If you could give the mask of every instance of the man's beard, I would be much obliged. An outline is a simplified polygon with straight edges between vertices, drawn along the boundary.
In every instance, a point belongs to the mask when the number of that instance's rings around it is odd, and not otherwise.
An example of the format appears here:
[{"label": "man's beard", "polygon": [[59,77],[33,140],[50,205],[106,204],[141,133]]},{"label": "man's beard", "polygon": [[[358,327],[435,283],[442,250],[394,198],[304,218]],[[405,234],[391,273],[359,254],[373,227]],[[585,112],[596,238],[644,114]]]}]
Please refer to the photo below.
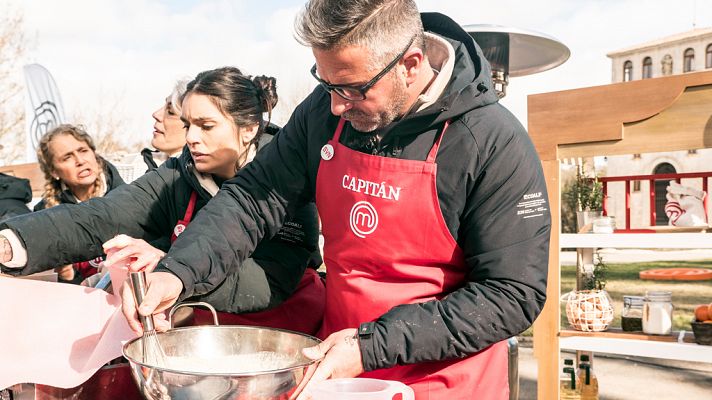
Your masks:
[{"label": "man's beard", "polygon": [[349,121],[353,128],[361,132],[371,132],[384,127],[402,116],[402,111],[407,101],[407,93],[405,83],[394,76],[392,77],[393,88],[390,100],[388,102],[388,108],[374,115],[370,115],[358,110],[353,109],[346,111],[342,114],[343,118]]}]

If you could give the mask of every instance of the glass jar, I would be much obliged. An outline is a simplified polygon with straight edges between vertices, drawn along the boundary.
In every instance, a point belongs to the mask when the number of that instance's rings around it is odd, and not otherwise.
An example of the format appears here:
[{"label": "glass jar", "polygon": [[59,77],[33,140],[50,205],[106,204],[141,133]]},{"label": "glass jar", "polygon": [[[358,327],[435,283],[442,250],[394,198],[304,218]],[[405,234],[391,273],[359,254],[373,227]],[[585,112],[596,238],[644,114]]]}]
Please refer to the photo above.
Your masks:
[{"label": "glass jar", "polygon": [[654,335],[667,335],[671,333],[672,329],[672,323],[673,305],[671,299],[671,292],[667,291],[648,291],[645,296],[643,310],[642,328],[644,333]]},{"label": "glass jar", "polygon": [[644,296],[624,296],[624,307],[621,313],[621,323],[623,331],[633,332],[634,331],[643,331],[642,323],[644,299]]},{"label": "glass jar", "polygon": [[603,216],[593,220],[592,227],[593,233],[613,233],[615,229],[615,218],[611,216]]}]

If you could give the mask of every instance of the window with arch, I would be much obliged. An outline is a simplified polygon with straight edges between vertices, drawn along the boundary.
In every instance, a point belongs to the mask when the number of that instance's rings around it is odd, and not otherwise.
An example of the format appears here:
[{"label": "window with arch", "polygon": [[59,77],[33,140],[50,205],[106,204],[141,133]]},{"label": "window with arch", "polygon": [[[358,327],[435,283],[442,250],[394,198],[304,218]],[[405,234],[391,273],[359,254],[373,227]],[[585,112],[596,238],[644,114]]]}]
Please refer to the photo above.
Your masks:
[{"label": "window with arch", "polygon": [[645,57],[643,61],[642,74],[642,79],[645,79],[652,78],[652,58],[650,57]]},{"label": "window with arch", "polygon": [[709,44],[706,49],[706,62],[705,64],[706,68],[712,68],[712,44]]},{"label": "window with arch", "polygon": [[633,66],[632,62],[628,60],[629,61],[625,61],[623,68],[623,81],[625,82],[632,81],[633,79]]},{"label": "window with arch", "polygon": [[694,50],[691,48],[689,48],[684,51],[683,70],[683,72],[690,72],[694,70]]},{"label": "window with arch", "polygon": [[[655,201],[656,225],[668,225],[668,218],[665,212],[665,206],[667,202],[666,196],[667,192],[667,187],[670,181],[668,180],[655,180],[654,188],[650,188],[655,191]],[[662,162],[655,166],[652,174],[673,174],[677,172],[675,167],[671,164],[667,162]]]}]

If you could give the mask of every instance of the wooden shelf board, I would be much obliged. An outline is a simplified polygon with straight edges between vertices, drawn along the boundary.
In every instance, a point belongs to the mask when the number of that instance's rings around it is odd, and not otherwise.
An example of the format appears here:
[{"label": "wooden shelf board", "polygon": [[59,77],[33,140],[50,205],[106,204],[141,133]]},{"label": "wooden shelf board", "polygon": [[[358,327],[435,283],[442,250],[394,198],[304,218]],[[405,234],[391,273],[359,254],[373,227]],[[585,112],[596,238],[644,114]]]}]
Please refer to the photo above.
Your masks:
[{"label": "wooden shelf board", "polygon": [[[567,329],[562,329],[560,332],[560,337],[595,337],[610,338],[629,339],[645,341],[667,342],[676,343],[679,341],[680,331],[675,331],[670,335],[649,335],[642,332],[626,332],[619,328],[610,328],[606,331],[602,332],[585,332]],[[690,331],[684,331],[683,341],[686,343],[694,343],[694,334]]]},{"label": "wooden shelf board", "polygon": [[712,235],[700,233],[636,233],[604,234],[586,233],[584,234],[561,234],[559,245],[562,248],[653,248],[686,249],[712,248]]},{"label": "wooden shelf board", "polygon": [[712,358],[712,346],[706,346],[684,342],[651,340],[646,334],[633,339],[623,335],[617,335],[612,332],[607,337],[599,334],[583,335],[578,335],[566,336],[563,330],[559,342],[561,349],[584,351],[642,357],[709,363]]}]

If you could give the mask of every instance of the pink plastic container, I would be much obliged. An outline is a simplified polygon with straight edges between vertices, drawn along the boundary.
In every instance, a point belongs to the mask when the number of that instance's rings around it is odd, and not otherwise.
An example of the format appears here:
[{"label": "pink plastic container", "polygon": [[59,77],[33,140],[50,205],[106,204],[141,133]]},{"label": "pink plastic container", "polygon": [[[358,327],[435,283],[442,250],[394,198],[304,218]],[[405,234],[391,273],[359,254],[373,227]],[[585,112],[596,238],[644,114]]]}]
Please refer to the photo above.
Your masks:
[{"label": "pink plastic container", "polygon": [[409,387],[401,382],[366,378],[341,378],[327,380],[314,384],[309,391],[312,400],[362,400],[366,399],[371,400],[393,400],[399,393],[402,400],[413,400],[415,399],[413,390]]}]

